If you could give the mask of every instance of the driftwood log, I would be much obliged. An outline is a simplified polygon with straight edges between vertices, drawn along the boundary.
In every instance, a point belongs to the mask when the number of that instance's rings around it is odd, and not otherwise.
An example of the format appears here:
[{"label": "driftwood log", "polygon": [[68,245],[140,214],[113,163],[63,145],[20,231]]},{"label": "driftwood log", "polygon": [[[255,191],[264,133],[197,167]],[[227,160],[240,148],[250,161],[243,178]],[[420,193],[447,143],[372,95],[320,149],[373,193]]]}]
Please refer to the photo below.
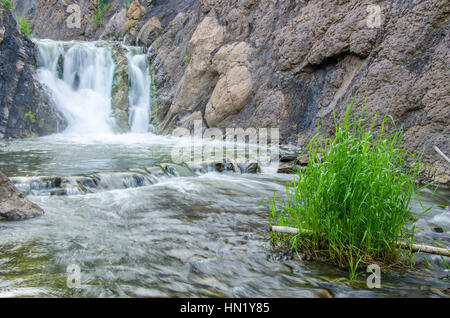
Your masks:
[{"label": "driftwood log", "polygon": [[[406,249],[410,249],[414,252],[421,252],[425,253],[438,255],[443,256],[450,257],[450,250],[448,249],[425,245],[421,245],[415,244],[411,245],[406,242],[397,242],[397,248]],[[290,227],[282,226],[270,226],[269,229],[270,232],[278,233],[293,234],[298,234],[300,229]],[[301,230],[306,233],[311,231],[305,230]]]},{"label": "driftwood log", "polygon": [[443,158],[449,163],[450,163],[450,159],[436,146],[434,146],[435,151]]}]

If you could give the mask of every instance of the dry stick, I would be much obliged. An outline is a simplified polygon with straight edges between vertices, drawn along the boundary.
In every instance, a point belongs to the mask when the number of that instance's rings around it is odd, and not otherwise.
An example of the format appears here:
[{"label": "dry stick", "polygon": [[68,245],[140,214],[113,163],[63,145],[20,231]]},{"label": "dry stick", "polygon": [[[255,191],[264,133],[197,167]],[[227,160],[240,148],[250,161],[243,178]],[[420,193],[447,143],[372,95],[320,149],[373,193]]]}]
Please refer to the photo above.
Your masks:
[{"label": "dry stick", "polygon": [[449,163],[450,163],[450,159],[436,146],[434,146],[435,151],[440,155]]},{"label": "dry stick", "polygon": [[[425,245],[410,244],[405,242],[398,242],[396,247],[403,249],[411,249],[412,252],[421,252],[438,255],[443,256],[450,257],[450,249],[441,248]],[[269,231],[277,233],[295,234],[299,234],[299,229],[290,227],[280,226],[270,226]],[[302,232],[312,232],[309,230],[302,230]]]}]

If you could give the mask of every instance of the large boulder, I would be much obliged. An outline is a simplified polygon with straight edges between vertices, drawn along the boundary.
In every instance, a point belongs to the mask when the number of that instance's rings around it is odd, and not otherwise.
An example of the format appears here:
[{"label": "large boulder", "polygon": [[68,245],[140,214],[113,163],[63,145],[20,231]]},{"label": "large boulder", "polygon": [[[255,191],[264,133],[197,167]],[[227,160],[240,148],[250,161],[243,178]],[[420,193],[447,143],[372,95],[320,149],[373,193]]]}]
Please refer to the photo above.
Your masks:
[{"label": "large boulder", "polygon": [[139,32],[136,40],[138,44],[143,44],[147,46],[151,44],[156,38],[162,27],[161,23],[157,16],[153,16],[155,17],[150,18],[144,25]]},{"label": "large boulder", "polygon": [[205,114],[205,119],[210,127],[217,127],[228,117],[238,114],[245,105],[250,95],[252,88],[252,82],[251,75],[248,69],[248,56],[252,50],[246,42],[241,42],[224,46],[214,55],[213,65],[216,71],[221,75],[216,85],[209,101],[206,107]]},{"label": "large boulder", "polygon": [[41,216],[45,213],[41,208],[27,199],[24,194],[19,191],[8,178],[4,174],[0,172],[0,217],[6,218],[8,220],[22,220]]}]

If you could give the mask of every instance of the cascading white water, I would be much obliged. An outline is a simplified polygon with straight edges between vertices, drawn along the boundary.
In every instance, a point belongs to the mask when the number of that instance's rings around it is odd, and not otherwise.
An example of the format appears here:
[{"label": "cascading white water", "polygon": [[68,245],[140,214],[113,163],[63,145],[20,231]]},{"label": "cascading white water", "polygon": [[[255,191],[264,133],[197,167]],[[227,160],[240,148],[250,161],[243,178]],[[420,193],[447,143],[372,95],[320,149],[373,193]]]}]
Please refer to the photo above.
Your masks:
[{"label": "cascading white water", "polygon": [[[47,40],[36,40],[39,51],[38,62],[39,60],[38,78],[49,90],[58,108],[68,121],[69,126],[65,132],[74,135],[97,134],[111,134],[115,125],[115,120],[112,116],[111,96],[115,69],[115,65],[111,49],[99,43],[91,42],[62,42]],[[149,123],[150,119],[151,80],[147,58],[140,48],[132,47],[127,47],[128,74],[129,82],[128,94],[129,124],[131,133],[146,133],[153,128]],[[59,65],[61,57],[63,58],[63,67]]]},{"label": "cascading white water", "polygon": [[[111,93],[115,66],[110,49],[96,46],[95,43],[69,42],[70,43],[42,40],[37,42],[39,51],[39,63],[38,76],[40,80],[49,90],[58,108],[67,119],[69,125],[66,132],[72,134],[92,134],[111,133],[114,125],[114,119],[111,115]],[[63,59],[63,72],[61,79],[59,75],[58,65],[61,55]]]},{"label": "cascading white water", "polygon": [[129,85],[130,85],[128,94],[129,102],[129,119],[130,131],[134,133],[145,133],[149,131],[150,127],[149,120],[151,115],[150,110],[151,78],[149,74],[149,67],[146,54],[135,53],[136,48],[127,48],[128,50],[127,57],[129,69]]}]

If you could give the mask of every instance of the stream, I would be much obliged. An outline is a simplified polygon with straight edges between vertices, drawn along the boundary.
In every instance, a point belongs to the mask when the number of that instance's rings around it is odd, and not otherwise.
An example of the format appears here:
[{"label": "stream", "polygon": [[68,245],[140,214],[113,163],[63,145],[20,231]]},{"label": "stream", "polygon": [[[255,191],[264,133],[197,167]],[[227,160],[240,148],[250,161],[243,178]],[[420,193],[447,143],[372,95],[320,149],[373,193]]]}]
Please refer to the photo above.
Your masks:
[{"label": "stream", "polygon": [[[266,207],[258,204],[262,199],[285,194],[286,184],[296,176],[276,173],[263,167],[261,173],[251,173],[245,169],[216,170],[209,161],[186,164],[174,164],[171,153],[181,138],[157,135],[143,118],[151,116],[148,99],[140,99],[130,96],[130,133],[114,133],[110,115],[111,105],[108,97],[111,93],[113,63],[107,50],[87,44],[72,44],[65,54],[65,75],[57,79],[57,59],[63,50],[60,43],[41,42],[41,53],[46,59],[38,74],[50,90],[69,123],[66,131],[50,136],[0,142],[0,168],[30,200],[41,206],[47,213],[42,217],[21,222],[0,221],[0,297],[321,297],[329,295],[336,297],[448,297],[444,290],[450,287],[449,271],[439,256],[415,255],[416,269],[403,273],[382,273],[381,289],[369,289],[366,284],[367,275],[363,273],[356,281],[350,282],[346,271],[324,263],[299,259],[285,249],[272,247],[267,229],[269,219]],[[425,191],[422,195],[422,204],[434,207],[417,222],[416,242],[431,244],[437,242],[450,247],[450,193],[446,191]],[[80,268],[81,288],[69,288],[67,284],[68,270],[72,265]],[[129,89],[130,94],[148,92],[150,77],[137,73],[136,78],[141,88]],[[412,212],[419,212],[419,202],[413,201]],[[141,58],[133,58],[137,64],[145,64]],[[290,149],[282,149],[280,153],[289,153]]]}]

